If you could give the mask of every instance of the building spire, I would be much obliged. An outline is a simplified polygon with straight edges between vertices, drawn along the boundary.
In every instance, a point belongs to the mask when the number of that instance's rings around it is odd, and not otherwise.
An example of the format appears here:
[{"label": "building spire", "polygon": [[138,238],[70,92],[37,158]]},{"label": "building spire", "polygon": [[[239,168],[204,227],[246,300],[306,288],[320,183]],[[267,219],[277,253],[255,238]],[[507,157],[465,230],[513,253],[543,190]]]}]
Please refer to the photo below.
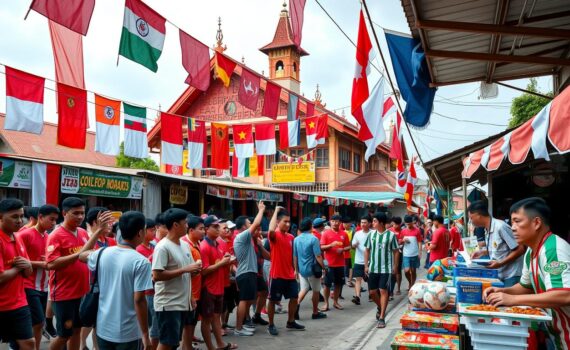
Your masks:
[{"label": "building spire", "polygon": [[223,33],[221,27],[221,17],[219,17],[218,20],[218,28],[216,36],[216,43],[213,47],[214,50],[218,52],[223,53],[227,48],[227,46],[223,44]]},{"label": "building spire", "polygon": [[319,89],[319,84],[317,84],[315,93],[314,98],[315,105],[319,107],[323,107],[323,108],[327,105],[322,103],[322,95]]},{"label": "building spire", "polygon": [[283,7],[283,9],[281,11],[281,16],[284,17],[288,17],[288,13],[286,1],[284,0],[282,5]]}]

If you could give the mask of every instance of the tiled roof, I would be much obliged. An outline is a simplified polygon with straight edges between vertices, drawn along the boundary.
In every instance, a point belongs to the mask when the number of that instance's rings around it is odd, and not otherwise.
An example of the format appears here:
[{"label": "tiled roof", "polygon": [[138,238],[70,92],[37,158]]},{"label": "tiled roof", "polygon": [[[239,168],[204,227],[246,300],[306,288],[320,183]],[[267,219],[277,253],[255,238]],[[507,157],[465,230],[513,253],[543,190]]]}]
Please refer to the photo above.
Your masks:
[{"label": "tiled roof", "polygon": [[[263,52],[267,54],[269,50],[278,48],[289,47],[297,47],[293,40],[293,36],[291,27],[287,12],[288,11],[282,12],[276,29],[276,31],[272,42],[259,49]],[[299,47],[299,52],[301,56],[309,55],[306,51]]]},{"label": "tiled roof", "polygon": [[115,157],[102,154],[94,151],[95,137],[95,133],[87,131],[86,146],[85,150],[81,150],[64,147],[56,144],[57,136],[57,125],[46,121],[41,135],[16,131],[4,130],[5,115],[0,113],[0,139],[6,145],[2,146],[2,153],[24,157],[58,161],[67,162],[88,163],[96,165],[108,166],[112,167],[116,165]]},{"label": "tiled roof", "polygon": [[396,179],[394,175],[385,171],[369,170],[356,178],[338,187],[335,191],[348,191],[371,192],[395,192]]}]

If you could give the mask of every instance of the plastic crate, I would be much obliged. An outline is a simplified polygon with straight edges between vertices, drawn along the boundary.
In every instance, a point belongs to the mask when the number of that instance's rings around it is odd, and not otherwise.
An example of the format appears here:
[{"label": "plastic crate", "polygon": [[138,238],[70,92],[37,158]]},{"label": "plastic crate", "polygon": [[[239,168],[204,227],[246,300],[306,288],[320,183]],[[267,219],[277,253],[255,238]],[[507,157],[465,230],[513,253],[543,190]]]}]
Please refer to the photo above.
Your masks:
[{"label": "plastic crate", "polygon": [[498,270],[496,269],[478,268],[456,267],[453,271],[454,282],[457,277],[470,277],[489,278],[498,279]]},{"label": "plastic crate", "polygon": [[522,350],[527,349],[527,344],[529,335],[528,328],[531,322],[530,321],[499,318],[495,317],[473,316],[463,316],[461,318],[466,327],[469,332],[471,338],[471,342],[474,350]]},{"label": "plastic crate", "polygon": [[528,349],[526,345],[524,346],[517,346],[503,345],[491,344],[475,342],[472,341],[472,346],[474,350],[526,350]]}]

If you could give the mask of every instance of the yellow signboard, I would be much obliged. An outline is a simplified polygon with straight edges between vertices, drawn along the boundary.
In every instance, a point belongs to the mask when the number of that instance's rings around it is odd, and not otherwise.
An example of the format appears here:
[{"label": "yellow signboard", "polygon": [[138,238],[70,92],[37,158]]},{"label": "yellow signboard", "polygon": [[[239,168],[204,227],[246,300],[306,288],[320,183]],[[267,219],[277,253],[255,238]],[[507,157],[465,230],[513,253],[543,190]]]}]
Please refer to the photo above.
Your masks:
[{"label": "yellow signboard", "polygon": [[188,187],[183,185],[171,184],[170,189],[170,203],[173,204],[183,205],[187,203],[188,197]]},{"label": "yellow signboard", "polygon": [[305,161],[301,164],[295,163],[274,163],[272,166],[272,182],[275,184],[290,184],[313,183],[315,182],[315,163],[311,161]]}]

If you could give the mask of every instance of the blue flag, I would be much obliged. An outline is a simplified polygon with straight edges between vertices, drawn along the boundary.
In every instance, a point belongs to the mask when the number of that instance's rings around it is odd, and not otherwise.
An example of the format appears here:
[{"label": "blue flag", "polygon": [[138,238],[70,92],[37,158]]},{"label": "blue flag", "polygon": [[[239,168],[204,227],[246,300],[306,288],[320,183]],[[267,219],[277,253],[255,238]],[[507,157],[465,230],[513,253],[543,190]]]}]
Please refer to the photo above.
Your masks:
[{"label": "blue flag", "polygon": [[436,214],[438,215],[442,215],[442,202],[440,196],[437,189],[435,189],[434,192],[434,198],[436,202]]},{"label": "blue flag", "polygon": [[435,94],[437,89],[428,87],[431,81],[428,70],[424,52],[419,41],[408,36],[398,34],[385,32],[385,34],[391,59],[397,82],[401,94],[406,103],[406,107],[404,113],[404,118],[406,122],[416,127],[424,127],[428,124],[433,105]]}]

